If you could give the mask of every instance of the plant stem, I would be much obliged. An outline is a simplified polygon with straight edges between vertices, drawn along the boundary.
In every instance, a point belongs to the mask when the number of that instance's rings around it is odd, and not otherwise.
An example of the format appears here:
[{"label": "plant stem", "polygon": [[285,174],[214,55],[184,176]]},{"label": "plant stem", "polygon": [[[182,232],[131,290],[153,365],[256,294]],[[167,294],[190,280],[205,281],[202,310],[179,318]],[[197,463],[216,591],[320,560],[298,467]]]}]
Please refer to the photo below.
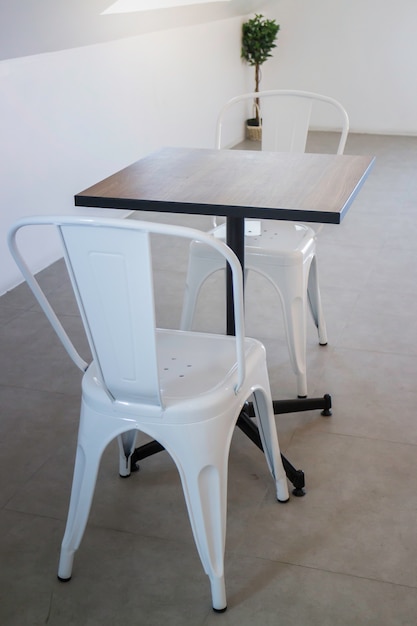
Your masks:
[{"label": "plant stem", "polygon": [[[260,78],[261,80],[260,64],[256,64],[255,67],[255,92],[259,92]],[[260,102],[259,98],[255,98],[255,116],[258,127],[260,124],[260,113],[259,115],[260,107]]]}]

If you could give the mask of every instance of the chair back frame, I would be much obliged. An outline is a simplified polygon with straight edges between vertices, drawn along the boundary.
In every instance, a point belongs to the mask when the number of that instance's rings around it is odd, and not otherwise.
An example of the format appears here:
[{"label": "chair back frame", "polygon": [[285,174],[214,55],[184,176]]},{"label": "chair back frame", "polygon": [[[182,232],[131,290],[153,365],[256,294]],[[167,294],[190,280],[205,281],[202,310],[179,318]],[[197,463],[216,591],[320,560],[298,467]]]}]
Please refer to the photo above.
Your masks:
[{"label": "chair back frame", "polygon": [[235,332],[238,379],[236,393],[245,379],[243,288],[242,270],[238,258],[226,244],[203,232],[185,227],[121,219],[65,216],[40,216],[20,219],[9,231],[8,242],[11,253],[37,300],[74,363],[84,372],[88,366],[77,351],[20,251],[17,241],[17,233],[24,227],[54,225],[58,230],[63,244],[64,256],[89,343],[103,386],[114,400],[143,403],[162,407],[157,360],[155,310],[150,235],[154,233],[170,236],[176,236],[203,242],[220,252],[231,267],[234,296]]},{"label": "chair back frame", "polygon": [[343,154],[349,130],[349,117],[343,106],[333,98],[312,92],[296,90],[267,90],[263,91],[246,93],[235,97],[226,102],[220,111],[217,120],[215,146],[218,150],[222,148],[222,137],[225,113],[232,107],[241,102],[259,100],[262,104],[262,150],[269,150],[291,152],[304,152],[309,128],[311,115],[314,103],[319,102],[329,105],[338,112],[340,119],[340,137],[337,152],[338,156]]}]

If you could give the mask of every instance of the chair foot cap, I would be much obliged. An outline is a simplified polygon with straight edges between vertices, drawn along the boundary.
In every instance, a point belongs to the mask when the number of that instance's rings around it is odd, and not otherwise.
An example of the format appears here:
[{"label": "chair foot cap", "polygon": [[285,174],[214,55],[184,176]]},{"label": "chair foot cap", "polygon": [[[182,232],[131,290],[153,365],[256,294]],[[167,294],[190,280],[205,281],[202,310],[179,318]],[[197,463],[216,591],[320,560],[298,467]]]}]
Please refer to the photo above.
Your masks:
[{"label": "chair foot cap", "polygon": [[284,500],[280,500],[278,497],[277,500],[279,503],[283,503],[284,504],[290,501],[290,500],[289,496],[288,498]]},{"label": "chair foot cap", "polygon": [[58,580],[61,582],[65,583],[70,581],[71,580],[71,576],[67,578],[63,578],[59,576],[57,576]]},{"label": "chair foot cap", "polygon": [[328,342],[323,343],[319,342],[319,345],[324,347],[325,346],[329,345],[328,344]]},{"label": "chair foot cap", "polygon": [[218,609],[213,607],[213,611],[217,613],[223,613],[227,610],[227,606],[222,609]]}]

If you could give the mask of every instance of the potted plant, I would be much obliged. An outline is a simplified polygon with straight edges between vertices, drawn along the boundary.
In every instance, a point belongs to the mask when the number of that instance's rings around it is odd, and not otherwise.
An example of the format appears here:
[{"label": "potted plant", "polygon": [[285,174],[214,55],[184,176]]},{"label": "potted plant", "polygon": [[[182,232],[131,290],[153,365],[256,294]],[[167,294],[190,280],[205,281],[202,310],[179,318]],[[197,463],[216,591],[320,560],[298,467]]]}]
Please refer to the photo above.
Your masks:
[{"label": "potted plant", "polygon": [[[262,14],[255,14],[255,17],[242,24],[242,38],[241,57],[250,65],[255,67],[255,92],[258,92],[261,78],[261,66],[268,58],[272,56],[271,50],[276,47],[276,40],[280,27],[274,19],[266,19]],[[254,102],[254,109],[255,117],[247,120],[247,138],[255,140],[261,140],[261,121],[259,100],[257,97]]]}]

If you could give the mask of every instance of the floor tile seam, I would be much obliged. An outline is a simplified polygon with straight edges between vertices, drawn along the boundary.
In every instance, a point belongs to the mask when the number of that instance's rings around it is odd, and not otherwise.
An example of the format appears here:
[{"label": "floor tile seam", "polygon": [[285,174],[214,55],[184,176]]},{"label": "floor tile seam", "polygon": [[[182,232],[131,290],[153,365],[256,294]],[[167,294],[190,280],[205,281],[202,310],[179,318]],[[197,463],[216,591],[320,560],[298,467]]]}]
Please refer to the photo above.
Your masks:
[{"label": "floor tile seam", "polygon": [[[337,432],[333,431],[331,432],[324,430],[317,430],[313,432],[316,436],[316,434],[331,436],[336,436],[345,438],[349,438],[357,440],[362,440],[371,441],[410,447],[415,448],[417,447],[417,443],[414,443],[389,439],[381,437],[372,437],[368,435],[356,435],[349,433]],[[292,438],[298,434],[303,434],[303,428],[305,428],[301,426],[294,430]],[[312,431],[307,431],[309,435]]]},{"label": "floor tile seam", "polygon": [[355,353],[367,353],[373,355],[391,355],[401,357],[409,357],[413,358],[417,357],[417,350],[415,353],[397,352],[388,350],[372,348],[363,348],[360,346],[344,345],[341,343],[336,344],[338,345],[332,344],[332,349],[335,351],[343,351]]},{"label": "floor tile seam", "polygon": [[[66,311],[60,311],[60,305],[53,305],[48,297],[50,305],[54,312],[60,320],[68,318],[69,319],[77,318],[81,320],[81,316],[79,311],[75,311],[73,313]],[[21,312],[24,313],[34,313],[39,315],[47,319],[45,313],[40,306],[38,302],[35,302],[28,308]]]},{"label": "floor tile seam", "polygon": [[9,505],[10,501],[15,497],[15,493],[2,508],[1,511],[8,512],[16,514],[21,515],[27,518],[34,518],[38,519],[51,520],[62,523],[64,525],[67,519],[64,517],[61,518],[54,515],[49,515],[38,513],[34,513],[29,511],[25,511],[17,508],[15,508]]},{"label": "floor tile seam", "polygon": [[[192,535],[192,530],[190,525],[189,529],[190,535],[189,540],[185,540],[175,536],[169,537],[140,531],[136,532],[128,529],[123,529],[107,525],[101,525],[96,522],[88,520],[88,521],[85,533],[89,530],[106,531],[114,532],[121,535],[125,535],[138,538],[161,542],[165,542],[169,544],[189,547],[195,550],[196,548]],[[64,524],[66,521],[64,518]]]},{"label": "floor tile seam", "polygon": [[26,313],[30,311],[30,308],[20,309],[13,307],[6,307],[9,309],[13,309],[17,312],[8,319],[7,320],[3,320],[1,324],[2,328],[6,327],[20,318]]},{"label": "floor tile seam", "polygon": [[[404,242],[401,246],[392,244],[390,240],[392,239],[391,235],[388,235],[378,251],[380,253],[383,255],[382,260],[383,261],[385,257],[391,259],[392,255],[397,254],[402,255],[403,259],[400,255],[399,261],[401,263],[408,264],[408,267],[406,268],[407,272],[411,272],[414,268],[413,265],[415,261],[415,258],[408,260],[404,257],[407,253],[411,256],[415,251],[415,242],[411,241],[407,243],[408,242]],[[398,294],[404,293],[400,288]],[[402,281],[400,279],[399,283],[400,285]],[[391,264],[390,269],[393,268]]]},{"label": "floor tile seam", "polygon": [[[352,241],[346,242],[342,240],[337,241],[336,239],[333,239],[331,245],[331,246],[339,249],[342,247],[344,251],[348,249],[355,250],[355,251],[360,250],[362,251],[365,248],[369,250],[376,251],[380,252],[383,248],[385,239],[376,243],[372,243],[367,239],[365,240],[361,239],[357,241]],[[320,263],[322,262],[321,260],[320,247],[319,247],[317,255]],[[320,240],[317,245],[320,246]],[[327,242],[323,242],[328,246]],[[351,235],[354,236],[354,234]]]},{"label": "floor tile seam", "polygon": [[[387,232],[385,237],[386,237],[382,243],[382,247],[384,252],[387,248],[392,251],[396,251],[401,253],[405,253],[409,252],[410,253],[415,252],[415,241],[407,242],[403,241],[400,243],[392,243],[393,236],[391,232]],[[411,216],[415,217],[415,212],[413,215],[410,210],[410,218]],[[403,214],[401,217],[405,217]]]},{"label": "floor tile seam", "polygon": [[405,215],[406,216],[410,216],[415,217],[415,214],[417,202],[414,198],[410,198],[410,204],[413,206],[401,206],[395,209],[392,214],[388,215],[394,219],[398,218],[399,214],[401,216]]},{"label": "floor tile seam", "polygon": [[[66,312],[61,312],[59,309],[59,305],[52,306],[52,303],[51,305],[56,315],[60,318],[77,318],[81,320],[81,317],[79,311],[74,311],[74,313]],[[25,312],[33,312],[41,314],[45,317],[45,312],[41,309],[39,304],[36,302]]]},{"label": "floor tile seam", "polygon": [[[51,460],[55,455],[58,449],[62,449],[66,444],[62,444],[61,446],[55,447],[51,449],[51,453],[44,456],[42,462],[39,463],[30,474],[26,474],[24,480],[19,481],[10,497],[6,502],[3,508],[17,512],[23,512],[18,509],[9,506],[10,502],[14,499],[19,491],[32,480],[49,464]],[[40,517],[44,517],[52,519],[60,519],[53,516],[34,514]]]},{"label": "floor tile seam", "polygon": [[[343,577],[347,577],[358,580],[367,581],[375,583],[381,583],[385,585],[391,585],[402,588],[412,590],[417,590],[417,585],[410,585],[380,578],[355,574],[334,569],[314,566],[305,564],[296,563],[279,559],[278,560],[257,556],[253,557],[249,557],[261,561],[265,561],[265,562],[291,566],[292,567],[326,573],[334,575],[335,574]],[[241,556],[246,556],[248,555],[242,552]]]},{"label": "floor tile seam", "polygon": [[36,392],[44,394],[50,394],[54,396],[59,396],[80,399],[80,392],[72,393],[59,391],[55,391],[48,389],[44,389],[37,387],[28,386],[2,383],[0,381],[0,389],[8,389],[29,391]]},{"label": "floor tile seam", "polygon": [[[361,300],[363,289],[358,288],[356,289],[351,289],[349,290],[353,296],[350,305],[344,308],[344,319],[337,334],[339,338],[341,337],[343,332],[345,331],[348,326],[351,319],[357,307]],[[334,347],[336,346],[335,342],[330,338],[330,340],[327,345]]]},{"label": "floor tile seam", "polygon": [[7,291],[9,292],[6,292],[0,296],[0,308],[4,308],[18,311],[25,311],[32,306],[32,303],[23,305],[14,304],[10,304],[5,301],[6,300],[8,295],[12,291]]},{"label": "floor tile seam", "polygon": [[327,241],[322,236],[322,240],[320,240],[320,234],[317,245],[317,257],[321,266],[324,261],[322,257],[327,250],[336,250],[336,252],[341,250],[345,251],[351,249],[355,251],[364,249],[365,248],[375,250],[381,250],[383,246],[383,241],[378,242],[377,244],[373,245],[368,240],[364,241],[362,238],[356,242],[352,237],[355,235],[352,232],[352,236],[345,242],[342,237],[339,240],[334,237]]},{"label": "floor tile seam", "polygon": [[[290,448],[295,436],[296,436],[297,432],[302,432],[302,427],[301,426],[293,428],[288,440],[284,446],[280,444],[280,451],[283,455],[287,454]],[[279,416],[279,414],[275,414],[275,417]]]},{"label": "floor tile seam", "polygon": [[[335,349],[353,351],[351,352],[367,353],[375,355],[389,355],[398,357],[402,357],[417,358],[417,345],[414,352],[410,351],[401,351],[384,349],[378,348],[368,348],[366,349],[359,346],[343,345],[343,338],[338,345],[333,346]],[[411,347],[411,342],[409,343],[410,347]]]},{"label": "floor tile seam", "polygon": [[[0,302],[3,296],[13,297],[12,295],[15,290],[23,289],[27,292],[20,296],[15,296],[22,300],[24,299],[30,301],[31,305],[36,302],[36,298],[28,285],[26,280],[24,278],[21,282],[5,292],[0,296]],[[62,284],[61,281],[59,285],[53,286],[43,285],[42,277],[38,274],[33,275],[35,279],[39,285],[44,294],[49,298],[50,296],[61,288]],[[53,263],[48,266],[44,270],[52,269]],[[63,278],[66,278],[66,275],[64,274]],[[57,274],[58,276],[59,270],[58,268]],[[14,305],[20,308],[20,306]]]},{"label": "floor tile seam", "polygon": [[[126,529],[122,529],[111,526],[101,525],[88,520],[83,540],[86,537],[89,530],[104,531],[108,531],[116,533],[120,535],[125,535],[133,537],[169,543],[169,544],[185,546],[195,549],[195,544],[191,535],[191,526],[190,529],[190,540],[183,540],[178,537],[165,537],[158,535],[140,532],[136,532]],[[48,520],[52,520],[60,523],[65,526],[67,519],[66,514],[62,518],[55,515],[50,515],[38,513],[34,513],[15,508],[6,503],[0,510],[21,515],[27,518],[32,518]]]},{"label": "floor tile seam", "polygon": [[[417,304],[417,294],[409,291],[404,291],[404,284],[401,288],[396,289],[390,286],[376,285],[370,278],[366,278],[366,282],[362,288],[358,288],[357,291],[361,294],[359,295],[365,294],[366,297],[370,295],[374,297],[380,295],[384,295],[389,296],[393,298],[400,299],[402,303],[406,298],[415,299]],[[330,290],[333,287],[328,286],[326,289]],[[384,310],[384,315],[388,314]],[[354,290],[348,290],[351,291],[356,291]]]},{"label": "floor tile seam", "polygon": [[[390,194],[383,190],[373,189],[370,193],[367,198],[361,198],[361,204],[356,205],[355,213],[351,212],[352,217],[345,217],[351,220],[349,227],[353,230],[360,230],[363,225],[371,229],[372,233],[371,239],[378,238],[378,234],[391,231],[392,222],[395,221],[399,213],[405,210],[410,210],[407,203],[409,201],[407,192],[399,194]],[[383,197],[381,204],[381,195]],[[378,216],[378,221],[375,220]]]}]

